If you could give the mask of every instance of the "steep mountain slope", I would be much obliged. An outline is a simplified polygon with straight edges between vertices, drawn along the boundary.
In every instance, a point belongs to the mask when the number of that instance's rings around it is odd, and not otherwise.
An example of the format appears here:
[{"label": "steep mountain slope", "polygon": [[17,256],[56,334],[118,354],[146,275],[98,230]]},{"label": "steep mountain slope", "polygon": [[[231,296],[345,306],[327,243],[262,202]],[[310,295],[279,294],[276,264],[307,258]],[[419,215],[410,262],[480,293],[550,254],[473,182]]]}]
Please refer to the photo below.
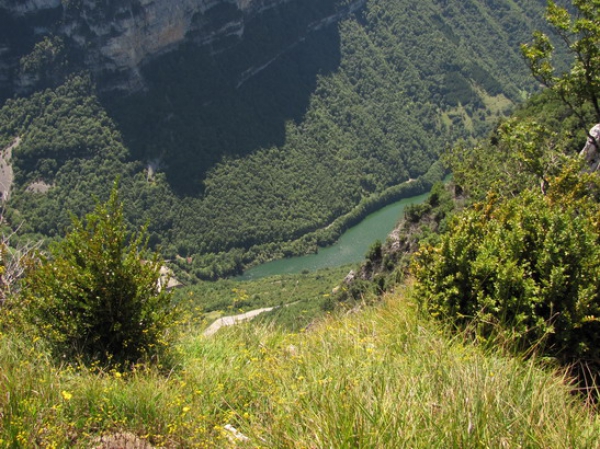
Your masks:
[{"label": "steep mountain slope", "polygon": [[[1,0],[0,5],[0,24],[5,33],[0,33],[0,43],[4,65],[4,77],[0,79],[0,87],[24,90],[38,85],[57,75],[56,62],[77,67],[83,66],[92,71],[104,89],[133,91],[143,89],[146,83],[139,69],[160,55],[175,50],[181,45],[192,42],[198,46],[204,47],[212,54],[233,52],[238,45],[247,46],[252,37],[252,26],[264,16],[292,5],[297,10],[295,26],[287,30],[286,37],[288,41],[298,39],[311,28],[318,28],[321,23],[331,21],[362,4],[364,0],[337,9],[333,0],[316,1],[278,0],[111,0],[100,2],[93,0],[31,0],[25,1]],[[18,64],[21,57],[35,45],[38,50],[44,50],[42,58],[52,58],[54,67],[43,66],[39,64]],[[263,49],[263,58],[274,56],[269,51],[285,49],[285,41],[271,43],[270,49]],[[47,45],[40,46],[40,36],[52,36],[53,54],[49,54]],[[245,60],[247,66],[242,69],[251,71],[260,61],[250,59]]]},{"label": "steep mountain slope", "polygon": [[[334,219],[364,204],[356,213],[365,213],[369,205],[426,188],[436,176],[428,176],[401,189],[396,186],[425,175],[442,150],[457,139],[480,135],[529,89],[534,89],[516,44],[527,41],[533,28],[539,26],[544,1],[446,1],[370,0],[359,10],[360,2],[283,2],[272,8],[258,7],[244,24],[243,38],[226,51],[190,38],[168,53],[161,51],[135,68],[146,89],[125,96],[110,94],[111,78],[91,69],[101,94],[83,78],[69,78],[63,87],[17,101],[9,101],[2,110],[1,142],[7,146],[19,135],[22,143],[13,153],[16,176],[12,204],[16,218],[27,220],[29,232],[52,233],[66,220],[65,203],[78,212],[86,209],[90,190],[104,196],[113,175],[120,172],[131,221],[138,224],[149,218],[154,243],[160,243],[166,255],[185,257],[185,267],[201,277],[213,277],[237,271],[244,264],[269,257],[304,252],[335,238],[344,224],[327,229]],[[113,168],[95,172],[94,149],[89,126],[115,138],[106,148],[117,149]],[[49,85],[63,78],[71,63],[61,66],[55,62],[39,66],[50,69]],[[78,109],[88,128],[78,126],[70,117],[70,103],[91,106]],[[53,187],[45,194],[26,191],[30,183],[41,180]],[[50,50],[38,54],[55,55],[56,35],[40,40]],[[35,51],[26,61],[39,61]],[[88,173],[85,184],[80,184],[82,172]],[[108,111],[100,121],[97,110]],[[63,107],[48,107],[53,102],[63,103]],[[220,23],[229,23],[225,11]],[[61,42],[70,50],[71,42]]]}]

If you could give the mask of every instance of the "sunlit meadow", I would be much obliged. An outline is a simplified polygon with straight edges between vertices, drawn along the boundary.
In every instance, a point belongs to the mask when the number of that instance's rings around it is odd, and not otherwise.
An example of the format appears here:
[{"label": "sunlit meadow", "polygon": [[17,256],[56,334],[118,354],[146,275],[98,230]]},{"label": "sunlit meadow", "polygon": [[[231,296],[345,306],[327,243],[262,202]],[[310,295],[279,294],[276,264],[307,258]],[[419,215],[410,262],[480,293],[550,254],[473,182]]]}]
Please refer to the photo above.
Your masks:
[{"label": "sunlit meadow", "polygon": [[103,371],[99,368],[86,370],[57,366],[47,353],[43,340],[4,332],[0,337],[0,447],[95,448],[119,447],[109,436],[123,434],[130,438],[130,447],[199,448],[229,447],[268,448],[380,448],[517,447],[574,448],[597,447],[600,440],[600,421],[596,413],[585,406],[580,396],[571,394],[564,375],[539,368],[534,360],[525,362],[478,348],[456,337],[451,339],[436,325],[419,316],[413,302],[404,295],[389,295],[380,306],[349,314],[331,315],[304,333],[288,334],[271,328],[251,324],[224,329],[211,338],[203,337],[201,328],[188,323],[176,349],[178,362],[172,370]]}]

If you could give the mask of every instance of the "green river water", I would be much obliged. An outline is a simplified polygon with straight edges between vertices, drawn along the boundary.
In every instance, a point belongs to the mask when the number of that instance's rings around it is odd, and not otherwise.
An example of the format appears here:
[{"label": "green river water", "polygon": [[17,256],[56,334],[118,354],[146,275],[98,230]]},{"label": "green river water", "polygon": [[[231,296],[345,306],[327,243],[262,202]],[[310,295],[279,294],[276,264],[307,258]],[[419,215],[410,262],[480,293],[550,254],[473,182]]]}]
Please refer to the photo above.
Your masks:
[{"label": "green river water", "polygon": [[237,277],[238,280],[250,280],[275,275],[300,273],[306,270],[310,272],[329,267],[333,267],[362,262],[370,246],[377,240],[384,241],[401,217],[404,209],[407,205],[415,204],[424,202],[429,193],[404,199],[389,205],[369,215],[357,225],[345,231],[335,244],[326,248],[320,248],[318,253],[272,261],[249,269],[242,275]]}]

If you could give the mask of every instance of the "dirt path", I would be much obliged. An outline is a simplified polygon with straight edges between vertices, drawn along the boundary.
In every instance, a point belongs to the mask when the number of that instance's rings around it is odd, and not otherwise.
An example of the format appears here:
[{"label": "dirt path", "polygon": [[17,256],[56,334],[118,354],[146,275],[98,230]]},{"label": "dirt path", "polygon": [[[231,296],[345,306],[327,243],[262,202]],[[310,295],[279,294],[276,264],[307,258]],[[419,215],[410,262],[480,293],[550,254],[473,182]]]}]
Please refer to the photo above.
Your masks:
[{"label": "dirt path", "polygon": [[221,317],[214,322],[204,331],[203,336],[210,336],[214,334],[222,327],[235,325],[241,322],[248,321],[257,316],[263,313],[271,311],[278,307],[268,307],[266,308],[256,309],[248,312],[232,316]]}]

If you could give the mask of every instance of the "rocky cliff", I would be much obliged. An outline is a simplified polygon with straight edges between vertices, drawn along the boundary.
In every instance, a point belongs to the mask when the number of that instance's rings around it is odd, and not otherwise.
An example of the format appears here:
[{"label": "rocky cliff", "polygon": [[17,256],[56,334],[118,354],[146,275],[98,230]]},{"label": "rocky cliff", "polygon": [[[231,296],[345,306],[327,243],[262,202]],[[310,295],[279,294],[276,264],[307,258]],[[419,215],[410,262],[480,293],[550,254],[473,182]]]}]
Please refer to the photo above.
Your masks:
[{"label": "rocky cliff", "polygon": [[63,2],[60,0],[0,0],[0,8],[7,10],[14,15],[21,16],[27,14],[36,13],[43,10],[52,9],[60,7]]},{"label": "rocky cliff", "polygon": [[[71,63],[83,65],[102,79],[110,80],[104,87],[132,90],[143,88],[144,81],[139,68],[148,61],[185,43],[191,42],[207,48],[212,53],[222,53],[244,41],[246,29],[267,14],[285,8],[298,16],[298,21],[302,26],[289,31],[297,35],[289,37],[282,48],[274,49],[260,61],[249,61],[245,70],[252,70],[274,57],[312,28],[333,22],[346,12],[356,10],[365,0],[358,0],[344,7],[337,6],[336,0],[306,1],[296,0],[44,0],[0,0],[0,37],[0,85],[26,88],[33,85],[43,76],[39,73],[26,73],[22,66],[22,57],[32,52],[44,36],[53,35],[71,54],[63,57]],[[44,51],[37,51],[38,57],[45,55]],[[39,65],[29,64],[35,68]]]},{"label": "rocky cliff", "polygon": [[590,171],[598,171],[600,168],[600,152],[599,148],[600,142],[600,124],[597,124],[589,130],[588,134],[588,138],[585,145],[581,151],[580,156],[585,160],[588,165]]}]

